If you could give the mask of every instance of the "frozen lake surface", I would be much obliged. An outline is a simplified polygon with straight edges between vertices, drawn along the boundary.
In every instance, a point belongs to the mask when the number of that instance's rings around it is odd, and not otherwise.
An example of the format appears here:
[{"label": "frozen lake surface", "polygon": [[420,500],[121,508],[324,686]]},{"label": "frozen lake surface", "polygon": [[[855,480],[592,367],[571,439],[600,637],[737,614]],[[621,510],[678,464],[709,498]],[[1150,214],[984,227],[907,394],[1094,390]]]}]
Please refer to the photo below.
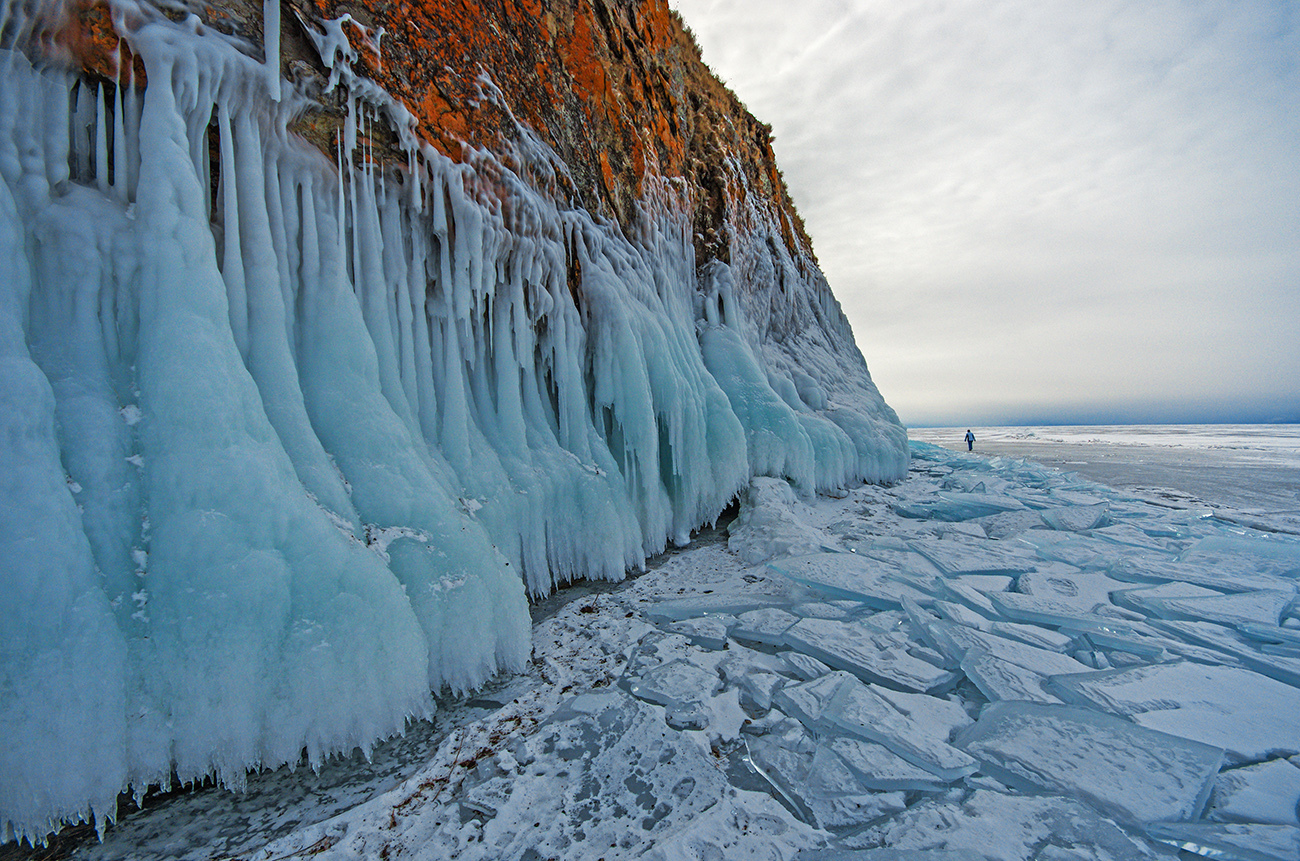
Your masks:
[{"label": "frozen lake surface", "polygon": [[[1193,497],[1213,507],[1275,514],[1278,524],[1300,529],[1300,424],[1279,425],[1157,425],[1017,427],[972,428],[977,438],[975,452],[1024,458],[1117,488],[1145,493],[1168,489]],[[921,428],[909,430],[910,438],[958,450],[966,450],[962,441],[967,428]]]},{"label": "frozen lake surface", "polygon": [[[1209,857],[1241,861],[1300,861],[1300,616],[1296,608],[1300,539],[1289,534],[1295,511],[1247,496],[1246,470],[1272,471],[1276,494],[1295,476],[1295,453],[1286,430],[1075,429],[983,429],[974,455],[914,440],[910,476],[896,486],[860,486],[836,496],[801,497],[781,479],[755,478],[734,521],[619,585],[579,585],[535,607],[532,660],[526,672],[500,679],[381,749],[373,761],[336,760],[320,772],[279,770],[251,777],[244,795],[213,789],[178,794],[108,828],[103,841],[70,838],[39,858],[226,859],[701,859],[1092,861]],[[1235,476],[1231,488],[1180,486],[1176,457]],[[1095,460],[1136,490],[1117,490],[1080,476]],[[1020,459],[1028,447],[1043,453],[1044,467]]]}]

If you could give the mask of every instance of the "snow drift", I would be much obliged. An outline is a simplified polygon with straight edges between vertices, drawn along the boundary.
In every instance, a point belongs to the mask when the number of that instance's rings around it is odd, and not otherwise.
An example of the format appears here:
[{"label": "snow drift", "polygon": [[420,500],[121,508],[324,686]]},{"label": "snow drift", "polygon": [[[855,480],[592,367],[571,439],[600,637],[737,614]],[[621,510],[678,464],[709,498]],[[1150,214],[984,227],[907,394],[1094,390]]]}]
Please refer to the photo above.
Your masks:
[{"label": "snow drift", "polygon": [[[695,260],[687,186],[665,181],[643,202],[633,234],[547,194],[563,164],[536,139],[506,160],[477,150],[455,163],[420,141],[409,113],[373,84],[351,73],[343,29],[319,22],[317,48],[348,93],[348,122],[332,160],[286,130],[309,104],[237,40],[129,0],[112,5],[115,27],[147,72],[148,87],[135,87],[130,64],[111,82],[66,70],[39,49],[41,8],[4,2],[0,70],[0,589],[7,609],[0,617],[0,836],[38,841],[64,821],[113,819],[118,792],[212,775],[236,787],[247,771],[370,745],[432,709],[431,689],[465,690],[529,658],[527,598],[576,577],[615,578],[718,514],[755,473],[787,478],[804,491],[903,476],[907,456],[904,432],[873,386],[844,318],[815,266],[772,247],[763,224],[732,238],[731,263]],[[400,170],[370,157],[367,128],[383,122],[395,129],[410,161]],[[505,100],[484,73],[481,98]]]}]

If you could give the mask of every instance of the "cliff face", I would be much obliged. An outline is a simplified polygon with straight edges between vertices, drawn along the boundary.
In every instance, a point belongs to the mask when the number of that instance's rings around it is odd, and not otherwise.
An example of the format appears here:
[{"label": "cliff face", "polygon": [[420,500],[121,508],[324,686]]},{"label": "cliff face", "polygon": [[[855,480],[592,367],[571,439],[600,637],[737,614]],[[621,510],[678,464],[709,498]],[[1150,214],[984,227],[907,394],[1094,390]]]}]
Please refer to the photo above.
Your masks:
[{"label": "cliff face", "polygon": [[0,835],[40,839],[62,821],[111,819],[119,791],[212,775],[237,787],[246,771],[366,746],[432,708],[431,692],[470,689],[529,654],[527,598],[579,577],[615,579],[717,515],[758,475],[786,478],[802,492],[902,477],[907,463],[906,435],[878,393],[779,180],[765,128],[708,71],[680,23],[660,0],[380,3],[155,4],[147,0],[0,0],[0,441],[0,554],[10,569],[0,584],[0,723],[13,738],[0,752]]},{"label": "cliff face", "polygon": [[[741,227],[737,214],[744,197],[776,227],[791,257],[812,262],[812,250],[802,222],[790,200],[771,148],[771,127],[755,118],[709,69],[679,15],[663,0],[481,0],[426,0],[419,2],[282,0],[279,26],[281,73],[317,102],[292,127],[333,159],[346,114],[346,88],[330,88],[330,74],[311,38],[325,31],[322,22],[334,22],[358,52],[350,67],[396,97],[415,116],[417,135],[454,160],[463,160],[466,147],[487,149],[510,163],[523,124],[551,149],[562,166],[559,194],[565,202],[631,226],[650,183],[681,177],[690,190],[697,260],[729,259],[729,232]],[[109,6],[97,0],[77,5],[57,36],[91,75],[114,81],[134,58],[114,30]],[[213,28],[246,40],[249,53],[257,56],[265,41],[262,6],[245,0],[226,0],[197,8],[198,16]],[[390,128],[371,132],[379,158],[403,165],[407,158]],[[504,97],[501,101],[481,98],[484,73]],[[145,80],[143,65],[135,62],[135,81]]]}]

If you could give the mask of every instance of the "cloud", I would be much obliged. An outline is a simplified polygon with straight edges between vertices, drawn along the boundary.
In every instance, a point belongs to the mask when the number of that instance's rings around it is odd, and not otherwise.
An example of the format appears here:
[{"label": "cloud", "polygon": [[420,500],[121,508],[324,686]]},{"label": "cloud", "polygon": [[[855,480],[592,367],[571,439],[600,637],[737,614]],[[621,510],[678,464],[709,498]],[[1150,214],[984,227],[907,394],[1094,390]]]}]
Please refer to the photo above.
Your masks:
[{"label": "cloud", "polygon": [[1078,409],[1139,411],[1142,403],[1209,410],[1248,399],[1300,402],[1300,27],[1292,3],[1093,0],[801,0],[798,16],[777,0],[672,0],[701,42],[705,58],[756,114],[774,126],[776,152],[824,269],[851,322],[877,383],[904,419],[1023,414]]}]

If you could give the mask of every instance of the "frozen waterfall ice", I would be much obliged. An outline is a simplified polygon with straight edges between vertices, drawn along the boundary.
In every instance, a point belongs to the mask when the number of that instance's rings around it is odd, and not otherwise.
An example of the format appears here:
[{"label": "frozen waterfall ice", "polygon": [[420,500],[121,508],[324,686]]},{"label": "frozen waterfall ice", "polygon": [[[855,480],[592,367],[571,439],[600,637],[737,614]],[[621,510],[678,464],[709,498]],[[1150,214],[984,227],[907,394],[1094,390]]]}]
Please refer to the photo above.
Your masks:
[{"label": "frozen waterfall ice", "polygon": [[[545,193],[563,164],[522,126],[512,169],[481,150],[455,164],[419,141],[409,114],[373,84],[350,74],[342,25],[323,21],[317,46],[350,107],[335,163],[286,130],[305,100],[229,37],[130,0],[111,3],[124,48],[144,66],[148,87],[137,86],[128,61],[115,82],[72,73],[38,51],[43,5],[5,1],[0,56],[0,483],[0,730],[0,838],[41,840],[62,821],[112,820],[119,791],[213,775],[236,787],[248,770],[367,746],[432,708],[430,689],[466,690],[529,657],[527,598],[576,577],[613,578],[717,515],[756,473],[786,478],[805,490],[902,477],[908,457],[904,432],[873,386],[841,312],[814,266],[797,266],[765,222],[734,238],[731,265],[694,259],[687,195],[681,184],[653,182],[633,235]],[[378,122],[392,125],[410,158],[404,170],[378,167],[357,131]],[[501,98],[485,77],[482,98]]]}]

